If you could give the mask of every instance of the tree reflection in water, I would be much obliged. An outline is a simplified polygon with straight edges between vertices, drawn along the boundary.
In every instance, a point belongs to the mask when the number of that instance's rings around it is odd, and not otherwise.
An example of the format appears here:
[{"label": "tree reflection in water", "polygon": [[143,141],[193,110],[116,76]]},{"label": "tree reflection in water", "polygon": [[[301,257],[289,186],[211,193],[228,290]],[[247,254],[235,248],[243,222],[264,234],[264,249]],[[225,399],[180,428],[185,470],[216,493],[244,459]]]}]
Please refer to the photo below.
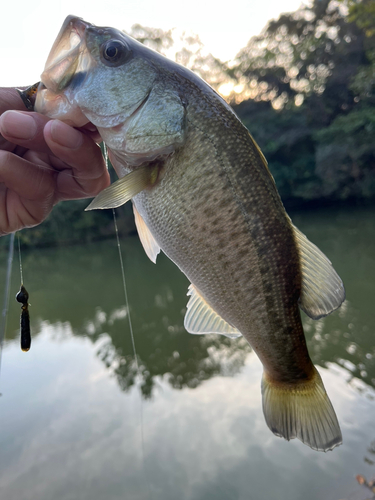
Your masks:
[{"label": "tree reflection in water", "polygon": [[[116,243],[110,240],[90,245],[56,249],[39,249],[23,253],[23,265],[27,286],[32,298],[31,316],[33,335],[36,341],[41,322],[69,324],[74,335],[89,337],[93,343],[98,342],[98,356],[116,378],[122,390],[128,390],[136,382],[136,372],[126,310]],[[183,318],[186,307],[188,282],[181,272],[162,254],[156,266],[147,259],[137,238],[125,238],[122,243],[131,313],[142,380],[141,384],[144,397],[151,397],[161,376],[175,388],[196,387],[214,375],[232,375],[240,371],[251,348],[241,339],[231,340],[217,335],[197,336],[188,334],[183,327]],[[295,214],[293,221],[329,256],[345,283],[348,299],[338,311],[318,321],[303,317],[306,336],[313,363],[330,368],[337,363],[348,372],[348,381],[359,391],[375,386],[375,349],[373,339],[375,324],[373,304],[375,267],[375,228],[373,222],[374,211],[357,209],[347,212],[330,210],[327,218],[327,210]],[[8,319],[7,339],[18,338],[19,331],[18,303],[11,301]],[[19,286],[19,276],[13,272],[12,287],[15,294]]]},{"label": "tree reflection in water", "polygon": [[[128,312],[124,304],[124,296],[116,245],[112,240],[91,245],[89,248],[76,247],[42,250],[26,253],[23,258],[24,269],[28,271],[28,282],[33,298],[31,319],[35,340],[45,320],[52,324],[69,323],[74,336],[87,337],[98,346],[97,355],[115,378],[122,390],[127,391],[138,381],[128,322]],[[157,266],[149,262],[137,238],[127,238],[122,244],[125,263],[132,322],[141,377],[140,383],[143,396],[148,399],[157,385],[157,377],[162,377],[177,389],[188,387],[193,388],[215,375],[233,375],[241,369],[251,348],[244,339],[231,340],[223,336],[211,335],[197,336],[188,334],[183,327],[183,318],[186,310],[188,282],[176,266],[163,255],[159,256]],[[18,337],[18,319],[12,306],[9,317],[10,321],[8,339]],[[16,278],[13,286],[20,285]]]},{"label": "tree reflection in water", "polygon": [[[181,389],[186,387],[193,388],[198,386],[204,381],[216,375],[226,375],[231,376],[237,373],[245,363],[246,356],[251,350],[249,345],[243,338],[236,341],[225,338],[218,338],[213,335],[192,339],[187,336],[186,332],[177,334],[166,332],[164,342],[154,350],[147,348],[153,345],[152,339],[145,339],[138,345],[137,352],[141,378],[141,390],[144,398],[150,398],[157,385],[158,378],[163,377],[174,389]],[[137,371],[134,356],[125,349],[125,343],[115,344],[110,337],[98,350],[99,357],[116,378],[121,389],[126,391],[134,385],[137,377]]]}]

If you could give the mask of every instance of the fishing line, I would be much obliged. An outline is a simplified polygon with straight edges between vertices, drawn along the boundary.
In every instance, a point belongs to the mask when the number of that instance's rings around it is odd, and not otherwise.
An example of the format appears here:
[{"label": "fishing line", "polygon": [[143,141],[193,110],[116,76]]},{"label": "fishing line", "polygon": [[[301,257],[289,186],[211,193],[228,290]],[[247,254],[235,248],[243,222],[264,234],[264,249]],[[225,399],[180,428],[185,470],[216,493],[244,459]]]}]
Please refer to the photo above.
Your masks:
[{"label": "fishing line", "polygon": [[66,163],[64,168],[60,163],[56,168],[47,165],[43,165],[39,164],[41,165],[37,165],[38,169],[59,174],[63,171],[64,173],[64,177],[66,176],[71,178],[74,179],[87,179],[87,175],[78,175],[67,170],[70,168]]},{"label": "fishing line", "polygon": [[129,326],[132,344],[137,374],[140,379],[140,372],[136,350],[134,335],[131,318],[130,313],[128,298],[123,261],[122,256],[119,237],[117,222],[114,208],[112,210],[113,216],[118,249],[122,276],[124,292],[126,306],[127,310]]},{"label": "fishing line", "polygon": [[[126,283],[122,254],[121,249],[118,229],[116,217],[114,208],[112,208],[117,244],[120,262],[123,284],[125,300],[126,305],[127,309],[129,326],[132,344],[134,356],[136,367],[136,371],[139,378],[140,378],[140,372],[136,350],[134,335],[131,318],[128,297]],[[108,152],[105,143],[103,143],[104,155],[104,159],[108,168]]]},{"label": "fishing line", "polygon": [[3,306],[1,318],[0,333],[0,370],[1,372],[3,344],[5,337],[6,329],[8,308],[9,304],[10,284],[11,279],[12,265],[14,250],[14,243],[15,233],[11,233],[10,237],[8,254],[7,271],[4,294]]},{"label": "fishing line", "polygon": [[[123,284],[124,293],[128,319],[130,333],[132,344],[137,376],[141,385],[141,375],[136,348],[134,335],[130,312],[127,290],[124,267],[121,249],[118,229],[116,217],[114,208],[112,208],[116,237],[121,269]],[[143,420],[143,414],[142,393],[140,389],[140,424],[141,444],[142,456],[143,470],[145,475],[146,483],[148,487],[149,493],[151,499],[151,489],[149,481],[146,473],[145,456],[144,431]]]},{"label": "fishing line", "polygon": [[[134,334],[131,317],[128,297],[125,274],[123,259],[122,254],[115,210],[112,207],[112,209],[117,245],[120,263],[123,284],[125,303],[127,311],[128,321],[132,345],[137,377],[141,385],[141,373],[138,361]],[[143,406],[142,393],[140,388],[140,425],[141,447],[143,470],[145,477],[145,481],[147,485],[149,493],[149,498],[151,498],[151,488],[146,471],[145,456],[145,442],[144,437],[143,414]],[[103,154],[107,167],[109,162],[106,144],[103,141]]]},{"label": "fishing line", "polygon": [[20,240],[19,233],[17,233],[18,247],[19,264],[20,268],[20,272],[21,284],[23,284],[23,273],[22,262],[21,255]]}]

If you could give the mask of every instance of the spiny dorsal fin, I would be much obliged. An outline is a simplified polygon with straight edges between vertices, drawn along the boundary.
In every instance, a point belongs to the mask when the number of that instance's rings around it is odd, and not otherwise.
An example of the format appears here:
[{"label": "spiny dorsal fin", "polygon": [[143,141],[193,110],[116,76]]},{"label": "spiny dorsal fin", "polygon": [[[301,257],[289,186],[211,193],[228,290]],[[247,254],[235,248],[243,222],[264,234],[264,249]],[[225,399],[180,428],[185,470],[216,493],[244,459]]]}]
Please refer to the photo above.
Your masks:
[{"label": "spiny dorsal fin", "polygon": [[216,333],[224,335],[230,338],[236,338],[242,335],[240,332],[229,324],[215,312],[200,294],[194,285],[190,285],[188,291],[188,296],[191,296],[187,305],[187,310],[184,321],[184,327],[189,333],[196,334],[201,334]]},{"label": "spiny dorsal fin", "polygon": [[338,308],[345,299],[345,289],[342,281],[334,269],[328,258],[312,243],[307,238],[303,233],[293,226],[297,245],[299,250],[302,275],[302,289],[299,301],[300,307],[307,315],[313,319],[318,319],[327,315]]},{"label": "spiny dorsal fin", "polygon": [[135,222],[140,240],[147,255],[153,263],[156,263],[156,258],[160,251],[160,247],[153,236],[146,224],[133,203],[133,210],[135,218]]},{"label": "spiny dorsal fin", "polygon": [[112,184],[98,194],[85,210],[116,208],[124,204],[147,187],[153,184],[157,177],[157,171],[158,167],[150,167],[148,164],[137,168]]}]

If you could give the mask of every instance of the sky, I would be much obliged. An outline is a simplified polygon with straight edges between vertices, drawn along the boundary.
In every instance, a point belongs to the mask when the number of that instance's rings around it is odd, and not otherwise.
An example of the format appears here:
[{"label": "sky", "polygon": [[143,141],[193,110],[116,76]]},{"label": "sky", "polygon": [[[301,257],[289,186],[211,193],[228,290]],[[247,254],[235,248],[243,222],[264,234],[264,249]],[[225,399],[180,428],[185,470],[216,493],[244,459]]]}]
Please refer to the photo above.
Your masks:
[{"label": "sky", "polygon": [[0,76],[0,86],[13,86],[30,85],[38,81],[51,47],[66,16],[72,14],[99,26],[109,26],[130,31],[131,26],[136,23],[146,26],[167,30],[173,28],[198,34],[205,47],[215,56],[224,61],[233,59],[239,50],[244,47],[252,36],[259,34],[269,19],[277,18],[281,12],[295,11],[301,4],[303,0],[190,0],[186,2],[175,0],[107,0],[103,1],[93,0],[27,0],[8,0],[1,5],[0,56],[1,65]]}]

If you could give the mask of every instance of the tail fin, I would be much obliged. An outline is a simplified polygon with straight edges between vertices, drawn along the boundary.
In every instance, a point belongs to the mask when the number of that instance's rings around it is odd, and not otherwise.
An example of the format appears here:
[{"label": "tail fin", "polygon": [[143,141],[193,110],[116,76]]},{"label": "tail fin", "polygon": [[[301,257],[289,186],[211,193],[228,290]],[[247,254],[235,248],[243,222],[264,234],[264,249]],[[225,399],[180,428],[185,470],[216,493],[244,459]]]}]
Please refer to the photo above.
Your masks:
[{"label": "tail fin", "polygon": [[305,444],[318,451],[326,451],[331,450],[342,443],[342,435],[336,415],[325,389],[319,373],[315,370],[315,375],[311,380],[295,384],[290,384],[274,382],[264,372],[262,382],[263,410],[267,425],[275,435],[289,440],[297,437]]}]

